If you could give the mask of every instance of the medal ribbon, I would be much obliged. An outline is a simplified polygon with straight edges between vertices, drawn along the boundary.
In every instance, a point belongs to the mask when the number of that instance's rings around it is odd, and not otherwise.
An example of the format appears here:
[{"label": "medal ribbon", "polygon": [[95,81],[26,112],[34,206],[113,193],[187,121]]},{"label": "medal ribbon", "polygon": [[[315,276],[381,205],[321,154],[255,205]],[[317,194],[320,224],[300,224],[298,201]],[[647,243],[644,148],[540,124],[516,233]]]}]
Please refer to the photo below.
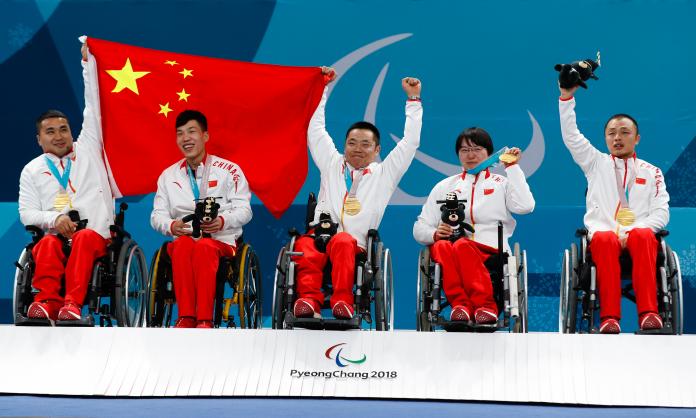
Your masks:
[{"label": "medal ribbon", "polygon": [[204,170],[202,174],[201,185],[200,190],[197,182],[196,175],[188,164],[186,164],[188,176],[191,184],[191,187],[195,200],[199,200],[201,195],[205,197],[207,193],[208,184],[208,180],[212,159],[207,156],[206,158],[206,162],[204,166]]},{"label": "medal ribbon", "polygon": [[48,156],[44,156],[48,167],[52,174],[56,179],[62,188],[63,190],[67,192],[69,180],[69,176],[71,171],[71,160],[69,157],[67,160],[66,166],[62,175],[60,175],[58,169]]},{"label": "medal ribbon", "polygon": [[504,147],[491,155],[475,167],[471,169],[467,170],[467,173],[475,175],[484,170],[500,162],[499,159],[500,156],[508,151],[508,147]]},{"label": "medal ribbon", "polygon": [[[629,208],[628,198],[629,192],[630,178],[624,183],[619,172],[619,168],[615,163],[615,176],[617,187],[617,191],[619,196],[621,208]],[[624,177],[628,178],[628,163],[626,160],[625,164],[625,168],[626,172]]]}]

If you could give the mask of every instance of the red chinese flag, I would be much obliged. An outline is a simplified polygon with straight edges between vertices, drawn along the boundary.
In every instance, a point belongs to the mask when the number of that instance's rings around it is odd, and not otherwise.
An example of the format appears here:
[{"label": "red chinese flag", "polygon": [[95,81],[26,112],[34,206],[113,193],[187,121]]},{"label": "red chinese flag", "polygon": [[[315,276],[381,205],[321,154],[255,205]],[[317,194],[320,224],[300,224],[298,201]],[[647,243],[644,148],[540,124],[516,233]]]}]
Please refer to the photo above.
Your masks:
[{"label": "red chinese flag", "polygon": [[208,152],[237,163],[245,173],[251,189],[277,218],[287,209],[302,186],[307,173],[306,133],[309,121],[319,102],[324,86],[321,70],[316,67],[293,67],[251,63],[174,53],[131,46],[88,37],[89,50],[96,59],[101,112],[101,121],[105,152],[117,189],[125,196],[155,192],[158,175],[167,167],[183,157],[176,144],[175,117],[184,109],[196,109],[207,116],[210,139],[207,144]]}]

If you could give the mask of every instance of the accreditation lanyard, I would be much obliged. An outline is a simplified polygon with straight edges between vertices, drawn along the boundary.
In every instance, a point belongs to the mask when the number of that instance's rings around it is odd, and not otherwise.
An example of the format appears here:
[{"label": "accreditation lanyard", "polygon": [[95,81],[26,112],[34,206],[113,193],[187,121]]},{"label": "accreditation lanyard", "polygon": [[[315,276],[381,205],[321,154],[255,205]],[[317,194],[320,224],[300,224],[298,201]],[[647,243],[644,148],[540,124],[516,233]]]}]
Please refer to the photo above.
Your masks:
[{"label": "accreditation lanyard", "polygon": [[70,158],[67,159],[67,163],[62,175],[59,173],[58,169],[48,156],[44,156],[48,167],[54,177],[59,183],[63,190],[67,192],[69,181],[69,177],[70,175],[72,162]]}]

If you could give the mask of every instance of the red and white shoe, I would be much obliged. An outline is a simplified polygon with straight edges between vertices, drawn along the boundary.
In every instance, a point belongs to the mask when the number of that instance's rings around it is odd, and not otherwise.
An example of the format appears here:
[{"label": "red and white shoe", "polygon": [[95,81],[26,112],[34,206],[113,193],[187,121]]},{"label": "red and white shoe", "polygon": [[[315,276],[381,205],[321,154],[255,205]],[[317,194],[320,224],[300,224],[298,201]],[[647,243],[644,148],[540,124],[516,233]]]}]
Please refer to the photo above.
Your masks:
[{"label": "red and white shoe", "polygon": [[470,322],[471,318],[469,311],[465,306],[461,305],[457,305],[451,310],[450,321],[455,321]]},{"label": "red and white shoe", "polygon": [[652,330],[661,329],[663,326],[662,318],[658,314],[653,312],[649,312],[642,315],[639,322],[641,330]]},{"label": "red and white shoe", "polygon": [[613,318],[607,318],[601,322],[599,330],[600,334],[620,334],[621,330],[619,322]]},{"label": "red and white shoe", "polygon": [[50,308],[48,304],[44,302],[33,302],[29,307],[27,313],[27,317],[31,319],[39,319],[48,320],[53,326],[54,318],[50,313]]},{"label": "red and white shoe", "polygon": [[344,301],[340,301],[333,305],[332,311],[333,315],[336,319],[352,319],[354,312],[353,307],[349,305]]},{"label": "red and white shoe", "polygon": [[68,303],[59,310],[58,315],[58,320],[63,321],[73,321],[81,319],[81,307],[73,303]]},{"label": "red and white shoe", "polygon": [[197,326],[197,322],[195,318],[186,316],[182,316],[184,317],[179,317],[176,322],[174,328],[196,328]]},{"label": "red and white shoe", "polygon": [[212,321],[204,320],[200,320],[202,321],[198,321],[196,328],[213,328],[213,323]]},{"label": "red and white shoe", "polygon": [[478,308],[475,312],[474,317],[475,315],[475,320],[476,324],[483,325],[488,325],[497,323],[498,317],[496,312],[486,308]]},{"label": "red and white shoe", "polygon": [[321,316],[320,309],[317,303],[313,300],[309,298],[300,298],[295,301],[293,308],[293,313],[296,318],[320,318]]}]

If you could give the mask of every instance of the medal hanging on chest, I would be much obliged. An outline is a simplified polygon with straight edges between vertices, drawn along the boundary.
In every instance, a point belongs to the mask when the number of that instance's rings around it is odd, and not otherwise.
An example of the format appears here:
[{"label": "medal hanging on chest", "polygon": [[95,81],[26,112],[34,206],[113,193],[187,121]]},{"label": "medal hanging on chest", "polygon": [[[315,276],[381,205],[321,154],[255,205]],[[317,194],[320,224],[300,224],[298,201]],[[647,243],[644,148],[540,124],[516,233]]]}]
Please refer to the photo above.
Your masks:
[{"label": "medal hanging on chest", "polygon": [[626,207],[621,207],[617,213],[616,219],[619,224],[623,226],[630,226],[635,222],[636,218],[634,212],[630,208]]},{"label": "medal hanging on chest", "polygon": [[357,189],[365,171],[357,170],[353,170],[351,175],[349,168],[346,166],[344,169],[347,189],[348,191],[343,203],[343,212],[349,216],[354,216],[359,214],[363,207],[357,197]]},{"label": "medal hanging on chest", "polygon": [[71,198],[67,191],[69,184],[69,177],[71,169],[72,161],[69,157],[62,175],[61,175],[54,163],[50,160],[48,156],[45,156],[46,163],[53,176],[58,182],[61,187],[54,200],[53,207],[58,211],[62,211],[66,207],[72,208]]},{"label": "medal hanging on chest", "polygon": [[360,213],[361,209],[361,205],[359,200],[354,196],[346,196],[344,203],[344,212],[350,216],[354,216]]}]

